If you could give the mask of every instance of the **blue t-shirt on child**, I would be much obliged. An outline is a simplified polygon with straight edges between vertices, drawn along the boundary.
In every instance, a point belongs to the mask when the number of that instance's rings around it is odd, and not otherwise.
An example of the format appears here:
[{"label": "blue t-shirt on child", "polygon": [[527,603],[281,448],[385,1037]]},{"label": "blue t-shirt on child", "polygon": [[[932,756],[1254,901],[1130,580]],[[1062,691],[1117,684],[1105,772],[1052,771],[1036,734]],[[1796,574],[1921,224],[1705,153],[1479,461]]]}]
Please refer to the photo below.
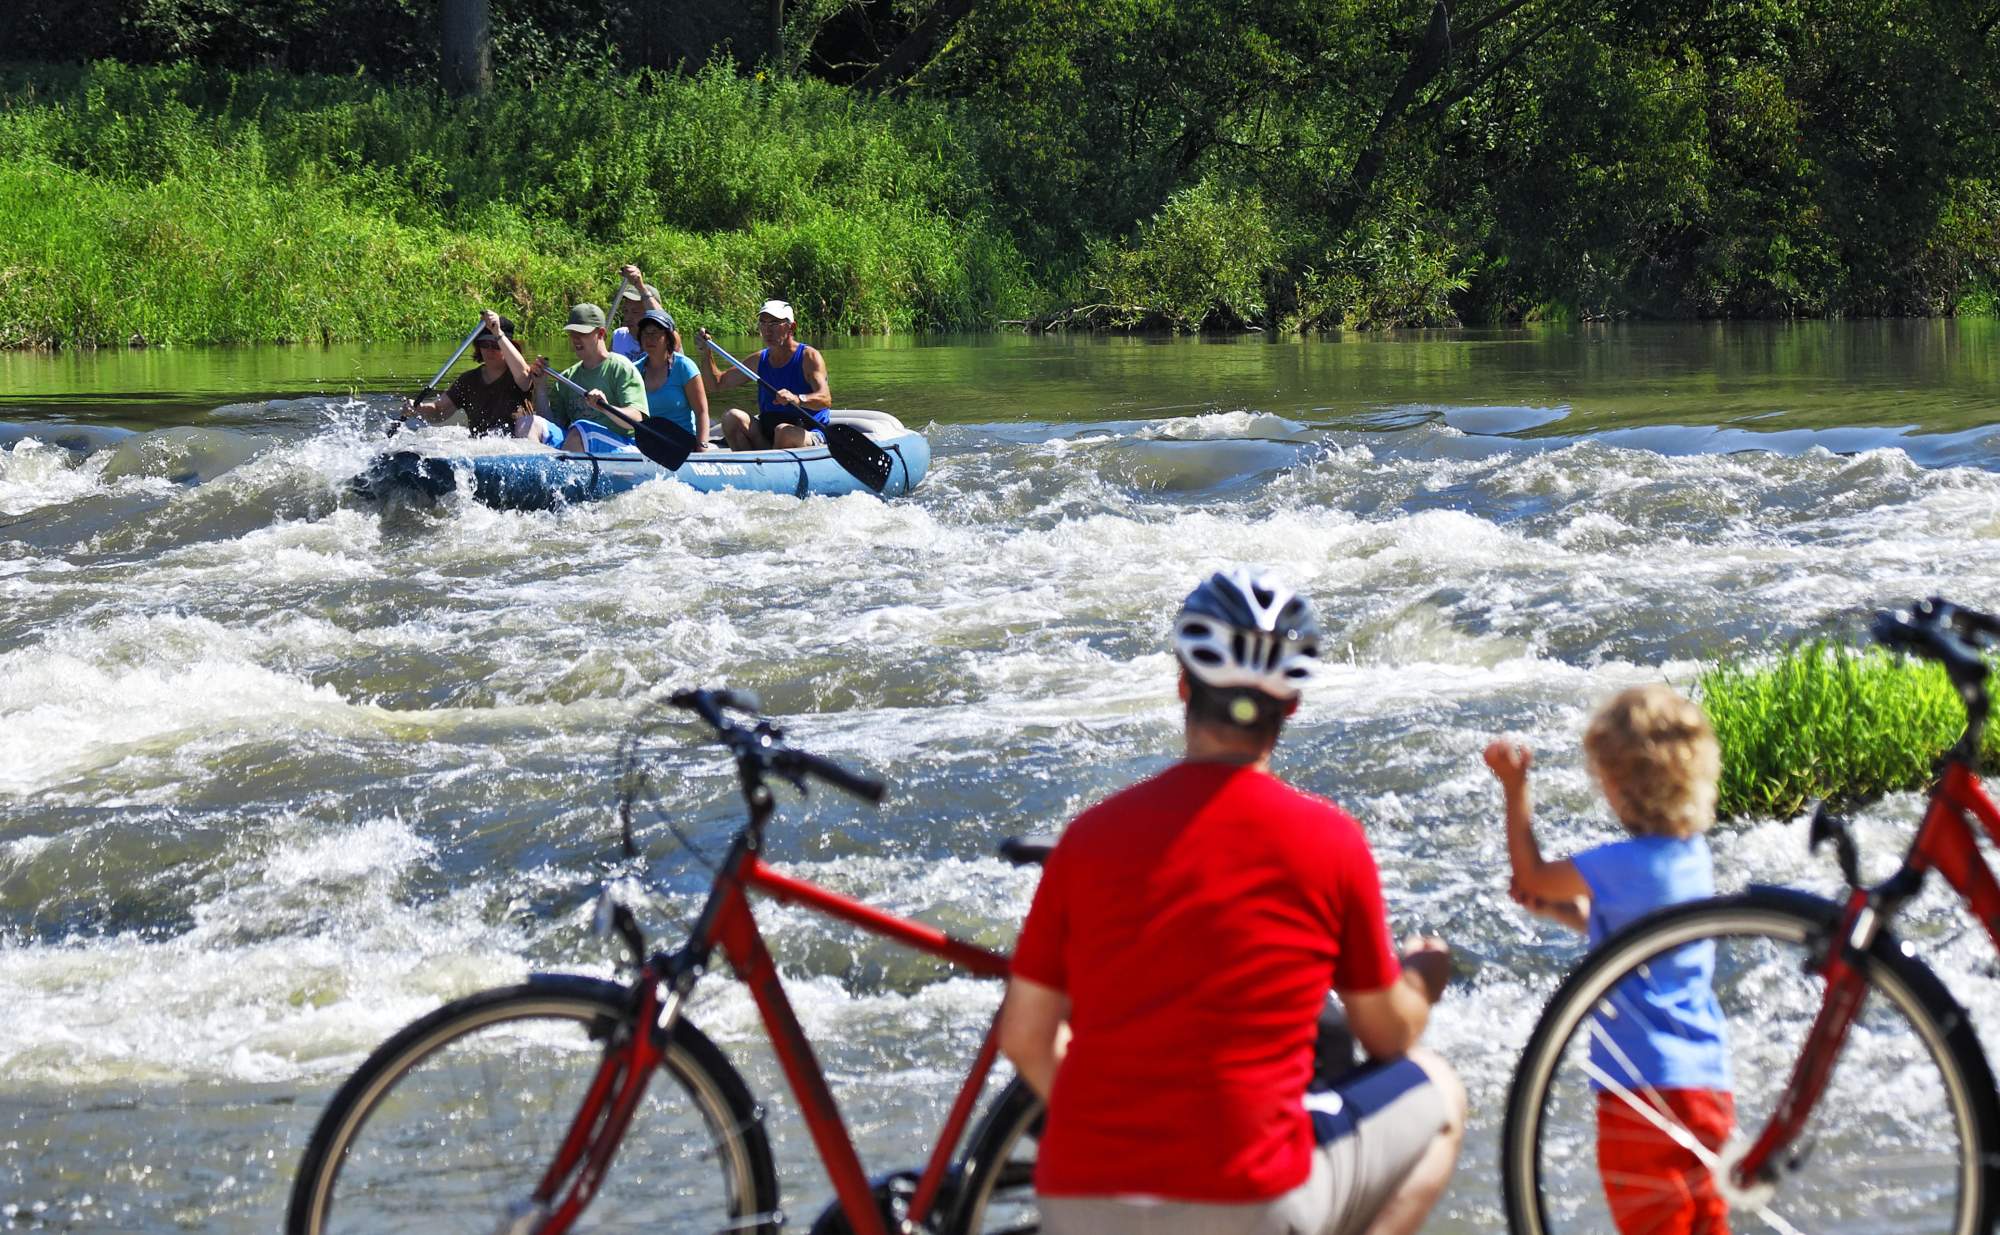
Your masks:
[{"label": "blue t-shirt on child", "polygon": [[[1725,1022],[1713,990],[1715,944],[1708,942],[1684,945],[1653,959],[1639,972],[1619,983],[1599,1004],[1591,1019],[1591,1063],[1619,1084],[1628,1088],[1729,1090],[1731,1081]],[[1586,850],[1571,859],[1593,895],[1587,937],[1593,947],[1632,921],[1656,909],[1714,895],[1712,858],[1704,837],[1639,836]],[[1602,1078],[1593,1075],[1594,1088],[1610,1088]]]},{"label": "blue t-shirt on child", "polygon": [[[676,351],[672,356],[666,379],[658,389],[647,389],[648,415],[664,417],[692,434],[696,431],[693,412],[685,392],[686,383],[699,377],[699,371],[694,361],[682,352]],[[646,375],[649,356],[640,360],[638,366],[642,376]]]}]

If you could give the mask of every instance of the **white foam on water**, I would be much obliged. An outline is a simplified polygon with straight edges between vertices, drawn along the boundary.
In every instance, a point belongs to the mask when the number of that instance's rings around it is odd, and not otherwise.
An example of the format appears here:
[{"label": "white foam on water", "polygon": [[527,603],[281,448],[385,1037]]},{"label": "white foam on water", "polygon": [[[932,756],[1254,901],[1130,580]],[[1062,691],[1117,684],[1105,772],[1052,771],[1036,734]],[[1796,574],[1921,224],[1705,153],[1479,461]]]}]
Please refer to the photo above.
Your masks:
[{"label": "white foam on water", "polygon": [[93,457],[81,458],[69,450],[32,438],[23,438],[9,447],[0,448],[0,515],[19,515],[71,502],[102,490],[103,460]]},{"label": "white foam on water", "polygon": [[1185,441],[1259,439],[1284,441],[1303,440],[1306,430],[1303,424],[1274,414],[1245,409],[1227,412],[1201,414],[1141,424],[1134,433],[1136,438]]},{"label": "white foam on water", "polygon": [[470,886],[431,903],[407,904],[402,882],[431,858],[432,846],[399,820],[374,819],[330,833],[300,833],[281,826],[269,844],[253,847],[234,884],[196,908],[194,926],[168,939],[146,930],[32,946],[0,946],[0,985],[10,996],[0,1007],[0,1069],[19,1084],[76,1086],[199,1081],[271,1081],[344,1069],[389,1032],[450,996],[521,976],[520,934],[482,921],[483,898]]},{"label": "white foam on water", "polygon": [[[1334,435],[1257,484],[1161,498],[1105,473],[1122,447],[1193,451],[1204,441],[1312,438],[1314,430],[1259,412],[1228,412],[1147,425],[940,430],[938,467],[910,501],[695,492],[669,481],[567,511],[506,513],[459,500],[432,514],[388,517],[335,496],[380,441],[346,429],[259,456],[202,487],[205,499],[282,507],[258,526],[23,579],[33,603],[59,596],[73,619],[0,651],[0,805],[26,822],[0,843],[0,884],[73,852],[65,827],[117,830],[127,801],[170,809],[196,796],[177,779],[242,743],[284,739],[307,767],[319,742],[362,784],[258,786],[207,828],[242,827],[188,889],[172,889],[150,925],[0,943],[0,1071],[51,1084],[304,1078],[327,1087],[373,1043],[439,1001],[550,964],[608,974],[607,951],[582,930],[592,879],[615,743],[644,690],[729,680],[762,688],[802,745],[894,776],[899,799],[881,814],[787,796],[777,859],[794,873],[993,944],[1005,944],[1035,880],[983,854],[995,835],[1057,823],[1124,772],[1175,753],[1178,715],[1167,636],[1171,612],[1201,574],[1237,560],[1271,564],[1316,597],[1331,633],[1326,673],[1299,713],[1280,763],[1363,818],[1381,859],[1397,923],[1447,928],[1478,972],[1439,1009],[1430,1040],[1461,1060],[1489,1140],[1514,1055],[1572,944],[1507,902],[1498,794],[1477,755],[1492,732],[1514,731],[1533,744],[1545,844],[1565,852],[1616,834],[1581,765],[1579,734],[1591,704],[1628,683],[1691,679],[1699,656],[1772,645],[1898,597],[2000,593],[2000,476],[1961,469],[1919,470],[1900,452],[1667,456],[1594,441],[1539,448],[1429,425],[1367,439]],[[998,984],[954,976],[798,910],[759,906],[803,1019],[869,1120],[884,1128],[954,1071],[991,1016]],[[1724,886],[1772,878],[1830,891],[1831,862],[1805,855],[1801,821],[1749,821],[1714,836]],[[687,728],[661,737],[665,797],[716,835],[730,790],[722,757]],[[2000,1025],[1978,966],[1984,940],[1928,897],[1915,924],[1980,1021]],[[777,1096],[748,996],[715,975],[695,1014]],[[1864,849],[1893,854],[1912,802],[1893,799],[1863,816]],[[350,791],[399,799],[305,814],[298,799]],[[29,923],[64,920],[61,907],[0,903]],[[122,760],[162,764],[142,779]]]},{"label": "white foam on water", "polygon": [[[21,795],[46,788],[113,762],[143,745],[182,743],[221,731],[253,727],[258,731],[346,705],[336,692],[262,667],[211,644],[190,654],[148,644],[144,656],[127,659],[133,648],[124,640],[138,627],[184,625],[180,620],[120,619],[97,635],[65,639],[71,650],[54,651],[47,643],[0,654],[0,733],[10,753],[0,768],[0,793]],[[215,644],[234,642],[228,631],[215,623],[188,622],[215,637]]]}]

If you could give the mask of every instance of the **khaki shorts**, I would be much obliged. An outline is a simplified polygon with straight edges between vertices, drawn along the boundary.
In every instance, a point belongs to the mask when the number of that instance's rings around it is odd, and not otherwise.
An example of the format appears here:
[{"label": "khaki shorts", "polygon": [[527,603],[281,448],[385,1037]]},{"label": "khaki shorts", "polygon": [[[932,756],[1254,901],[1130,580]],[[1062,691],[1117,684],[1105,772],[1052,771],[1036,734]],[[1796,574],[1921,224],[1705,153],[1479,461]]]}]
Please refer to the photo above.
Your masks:
[{"label": "khaki shorts", "polygon": [[1236,1204],[1192,1202],[1160,1198],[1047,1196],[1039,1198],[1044,1231],[1052,1235],[1355,1235],[1366,1228],[1404,1181],[1448,1121],[1444,1100],[1421,1067],[1405,1057],[1353,1071],[1327,1091],[1306,1095],[1317,1144],[1307,1182],[1269,1201]]}]

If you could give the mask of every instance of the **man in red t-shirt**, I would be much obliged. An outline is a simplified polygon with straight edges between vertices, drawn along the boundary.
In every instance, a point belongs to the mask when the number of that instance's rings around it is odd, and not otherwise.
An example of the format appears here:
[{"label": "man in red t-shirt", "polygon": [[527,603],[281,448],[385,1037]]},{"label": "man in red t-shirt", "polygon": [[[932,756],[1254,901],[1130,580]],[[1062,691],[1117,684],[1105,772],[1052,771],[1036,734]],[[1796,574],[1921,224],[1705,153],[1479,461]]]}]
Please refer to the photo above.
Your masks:
[{"label": "man in red t-shirt", "polygon": [[[1269,755],[1317,664],[1319,629],[1308,602],[1271,576],[1236,569],[1215,574],[1187,597],[1173,633],[1187,718],[1184,761],[1080,814],[1052,852],[1018,942],[1000,1027],[1001,1048],[1049,1106],[1034,1176],[1046,1229],[1055,1233],[1382,1235],[1417,1230],[1450,1179],[1462,1133],[1466,1098],[1445,1061],[1415,1045],[1449,974],[1449,952],[1441,940],[1417,939],[1400,958],[1392,946],[1376,867],[1360,825],[1334,804],[1290,788],[1269,773]],[[1310,1095],[1317,1022],[1331,988],[1371,1063]]]}]

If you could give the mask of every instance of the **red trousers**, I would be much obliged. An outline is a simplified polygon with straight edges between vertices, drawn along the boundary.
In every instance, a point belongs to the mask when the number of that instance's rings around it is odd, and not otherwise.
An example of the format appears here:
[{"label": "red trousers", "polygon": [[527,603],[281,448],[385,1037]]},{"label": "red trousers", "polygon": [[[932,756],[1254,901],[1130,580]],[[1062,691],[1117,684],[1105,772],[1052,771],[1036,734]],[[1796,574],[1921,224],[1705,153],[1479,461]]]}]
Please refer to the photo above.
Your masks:
[{"label": "red trousers", "polygon": [[[1600,1092],[1598,1103],[1598,1158],[1600,1174],[1612,1215],[1620,1235],[1728,1235],[1727,1208],[1705,1165],[1617,1094]],[[1633,1095],[1643,1102],[1656,1097],[1671,1111],[1671,1118],[1710,1150],[1720,1150],[1734,1125],[1733,1095],[1726,1091],[1686,1089],[1649,1090]]]}]

